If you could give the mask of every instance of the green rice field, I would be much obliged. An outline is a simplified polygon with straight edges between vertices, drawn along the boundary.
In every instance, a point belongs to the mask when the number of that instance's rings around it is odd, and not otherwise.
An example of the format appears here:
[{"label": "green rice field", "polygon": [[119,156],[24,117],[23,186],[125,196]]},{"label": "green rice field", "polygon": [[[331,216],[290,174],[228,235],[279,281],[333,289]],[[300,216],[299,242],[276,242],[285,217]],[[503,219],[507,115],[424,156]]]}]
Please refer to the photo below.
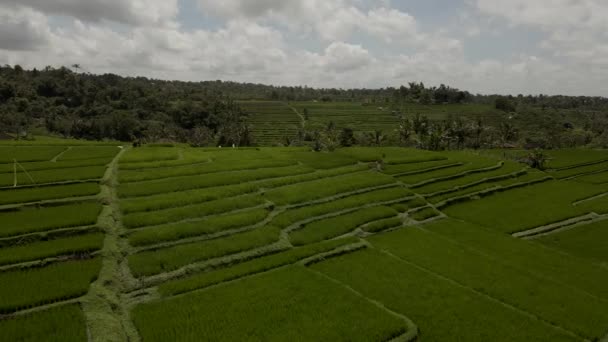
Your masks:
[{"label": "green rice field", "polygon": [[[332,152],[312,152],[305,148],[266,147],[247,149],[152,146],[134,147],[119,143],[82,144],[65,139],[65,144],[19,143],[0,145],[0,341],[480,341],[608,341],[608,150],[550,150],[547,171],[534,170],[510,157],[522,151],[458,151],[430,152],[407,148],[342,148]],[[389,109],[350,103],[319,104],[251,101],[243,104],[266,146],[296,133],[303,123],[310,126],[349,122],[356,129],[384,129],[398,120]],[[462,115],[492,115],[485,108],[468,109]],[[283,125],[268,125],[269,119],[282,120]],[[423,107],[402,110],[423,111]]]}]

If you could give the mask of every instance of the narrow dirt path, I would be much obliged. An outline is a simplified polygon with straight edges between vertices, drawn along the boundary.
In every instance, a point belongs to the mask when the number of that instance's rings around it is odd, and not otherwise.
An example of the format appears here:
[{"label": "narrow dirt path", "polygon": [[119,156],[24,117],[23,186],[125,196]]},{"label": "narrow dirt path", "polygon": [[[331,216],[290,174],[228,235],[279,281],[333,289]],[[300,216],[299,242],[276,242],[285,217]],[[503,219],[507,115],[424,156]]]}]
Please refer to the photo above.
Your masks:
[{"label": "narrow dirt path", "polygon": [[72,147],[70,146],[66,148],[66,149],[55,156],[49,161],[53,162],[57,162],[58,159],[64,154],[72,149]]},{"label": "narrow dirt path", "polygon": [[300,119],[301,123],[301,127],[304,128],[306,127],[306,119],[297,109],[286,102],[285,105],[291,109]]},{"label": "narrow dirt path", "polygon": [[123,251],[125,246],[121,235],[120,213],[116,190],[119,159],[125,151],[124,148],[110,163],[101,183],[101,198],[103,209],[98,219],[98,225],[106,232],[104,246],[101,252],[102,264],[98,279],[91,286],[89,292],[82,302],[83,310],[85,314],[89,337],[89,341],[96,342],[106,341],[110,342],[131,341],[138,341],[139,337],[135,328],[129,318],[129,313],[125,308],[121,299],[121,295],[128,277],[124,270],[125,259]]}]

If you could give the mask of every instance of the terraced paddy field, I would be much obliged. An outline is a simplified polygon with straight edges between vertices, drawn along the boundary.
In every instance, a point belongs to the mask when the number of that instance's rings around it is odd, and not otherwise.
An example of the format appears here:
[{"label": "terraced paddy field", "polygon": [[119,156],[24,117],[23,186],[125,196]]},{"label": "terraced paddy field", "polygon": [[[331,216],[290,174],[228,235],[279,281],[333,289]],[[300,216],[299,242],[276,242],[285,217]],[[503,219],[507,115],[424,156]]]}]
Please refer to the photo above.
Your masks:
[{"label": "terraced paddy field", "polygon": [[276,101],[243,101],[238,103],[249,115],[248,123],[251,125],[253,134],[256,140],[256,143],[262,146],[271,146],[275,144],[285,144],[287,139],[294,139],[297,135],[298,128],[302,127],[304,118],[292,107],[285,103]]},{"label": "terraced paddy field", "polygon": [[563,150],[550,152],[554,157],[547,172],[529,169],[501,152],[430,152],[400,148],[348,148],[329,153],[316,153],[297,148],[201,149],[174,147],[81,146],[66,140],[64,145],[0,145],[0,223],[0,341],[528,341],[607,341],[608,333],[608,183],[603,182],[608,151]]},{"label": "terraced paddy field", "polygon": [[240,101],[240,105],[249,115],[248,122],[251,126],[257,144],[261,146],[285,145],[289,139],[293,140],[297,137],[298,129],[303,128],[310,130],[324,130],[331,121],[339,129],[347,127],[352,129],[356,132],[371,132],[375,130],[379,130],[386,133],[395,131],[399,125],[400,116],[399,112],[411,117],[417,114],[424,115],[433,120],[445,120],[451,117],[464,117],[472,120],[480,118],[487,123],[493,122],[504,116],[503,112],[497,110],[490,105],[476,104],[456,104],[434,105],[408,104],[389,107],[381,103],[377,104],[366,104],[354,102],[327,102],[305,101],[284,102],[274,101]]}]

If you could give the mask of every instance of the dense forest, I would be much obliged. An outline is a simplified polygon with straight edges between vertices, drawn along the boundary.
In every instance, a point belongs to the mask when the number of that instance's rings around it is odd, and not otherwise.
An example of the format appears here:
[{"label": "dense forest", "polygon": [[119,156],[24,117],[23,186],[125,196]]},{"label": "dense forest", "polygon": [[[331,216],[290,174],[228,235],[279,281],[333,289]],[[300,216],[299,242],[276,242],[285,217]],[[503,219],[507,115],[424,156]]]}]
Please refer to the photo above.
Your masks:
[{"label": "dense forest", "polygon": [[[214,81],[196,82],[167,81],[137,77],[123,77],[111,74],[99,75],[80,72],[79,66],[26,70],[17,65],[0,67],[0,133],[10,133],[17,138],[26,138],[32,134],[51,134],[91,140],[111,139],[138,142],[187,142],[194,146],[219,145],[255,145],[255,139],[247,122],[247,114],[238,104],[237,100],[314,101],[323,102],[343,101],[367,104],[381,104],[391,109],[399,119],[392,132],[368,132],[358,136],[347,127],[336,127],[331,124],[325,130],[307,131],[304,125],[295,139],[289,139],[289,144],[308,144],[318,149],[330,149],[335,146],[356,144],[363,145],[404,144],[428,149],[501,147],[512,146],[551,148],[581,146],[608,147],[608,98],[601,97],[528,95],[507,96],[474,94],[444,85],[429,88],[422,83],[412,82],[397,88],[363,89],[318,89],[306,87],[282,87],[257,84]],[[416,113],[400,113],[404,102],[430,106],[450,104],[459,105],[485,104],[502,113],[498,118],[488,120],[481,116],[476,119],[454,116],[446,120],[434,121]]]}]

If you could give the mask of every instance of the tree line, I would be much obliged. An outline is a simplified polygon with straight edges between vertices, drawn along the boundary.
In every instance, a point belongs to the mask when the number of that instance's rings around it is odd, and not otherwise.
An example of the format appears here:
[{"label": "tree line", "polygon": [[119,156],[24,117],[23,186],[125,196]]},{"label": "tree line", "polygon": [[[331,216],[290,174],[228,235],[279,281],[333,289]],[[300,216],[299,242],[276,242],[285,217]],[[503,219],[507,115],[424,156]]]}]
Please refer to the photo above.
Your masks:
[{"label": "tree line", "polygon": [[[375,89],[347,89],[274,86],[258,84],[216,81],[194,82],[168,81],[138,77],[123,77],[112,74],[97,75],[80,72],[79,66],[25,70],[21,66],[0,66],[0,133],[11,133],[24,137],[31,133],[50,133],[67,137],[96,140],[107,139],[140,142],[185,142],[195,146],[222,145],[255,145],[255,139],[247,122],[248,114],[238,104],[238,100],[323,101],[353,101],[364,105],[379,104],[393,110],[397,123],[392,130],[383,131],[357,132],[348,127],[338,127],[331,122],[323,129],[301,128],[296,137],[287,137],[283,145],[307,144],[318,150],[353,145],[393,145],[412,146],[431,150],[520,146],[532,148],[552,148],[582,146],[608,147],[608,99],[601,97],[528,95],[507,96],[474,94],[445,85],[429,87],[420,82],[411,82],[406,85]],[[451,116],[443,120],[430,120],[422,115],[400,113],[400,109],[405,102],[431,106],[447,104],[489,104],[499,113],[490,118],[482,116]]]}]

